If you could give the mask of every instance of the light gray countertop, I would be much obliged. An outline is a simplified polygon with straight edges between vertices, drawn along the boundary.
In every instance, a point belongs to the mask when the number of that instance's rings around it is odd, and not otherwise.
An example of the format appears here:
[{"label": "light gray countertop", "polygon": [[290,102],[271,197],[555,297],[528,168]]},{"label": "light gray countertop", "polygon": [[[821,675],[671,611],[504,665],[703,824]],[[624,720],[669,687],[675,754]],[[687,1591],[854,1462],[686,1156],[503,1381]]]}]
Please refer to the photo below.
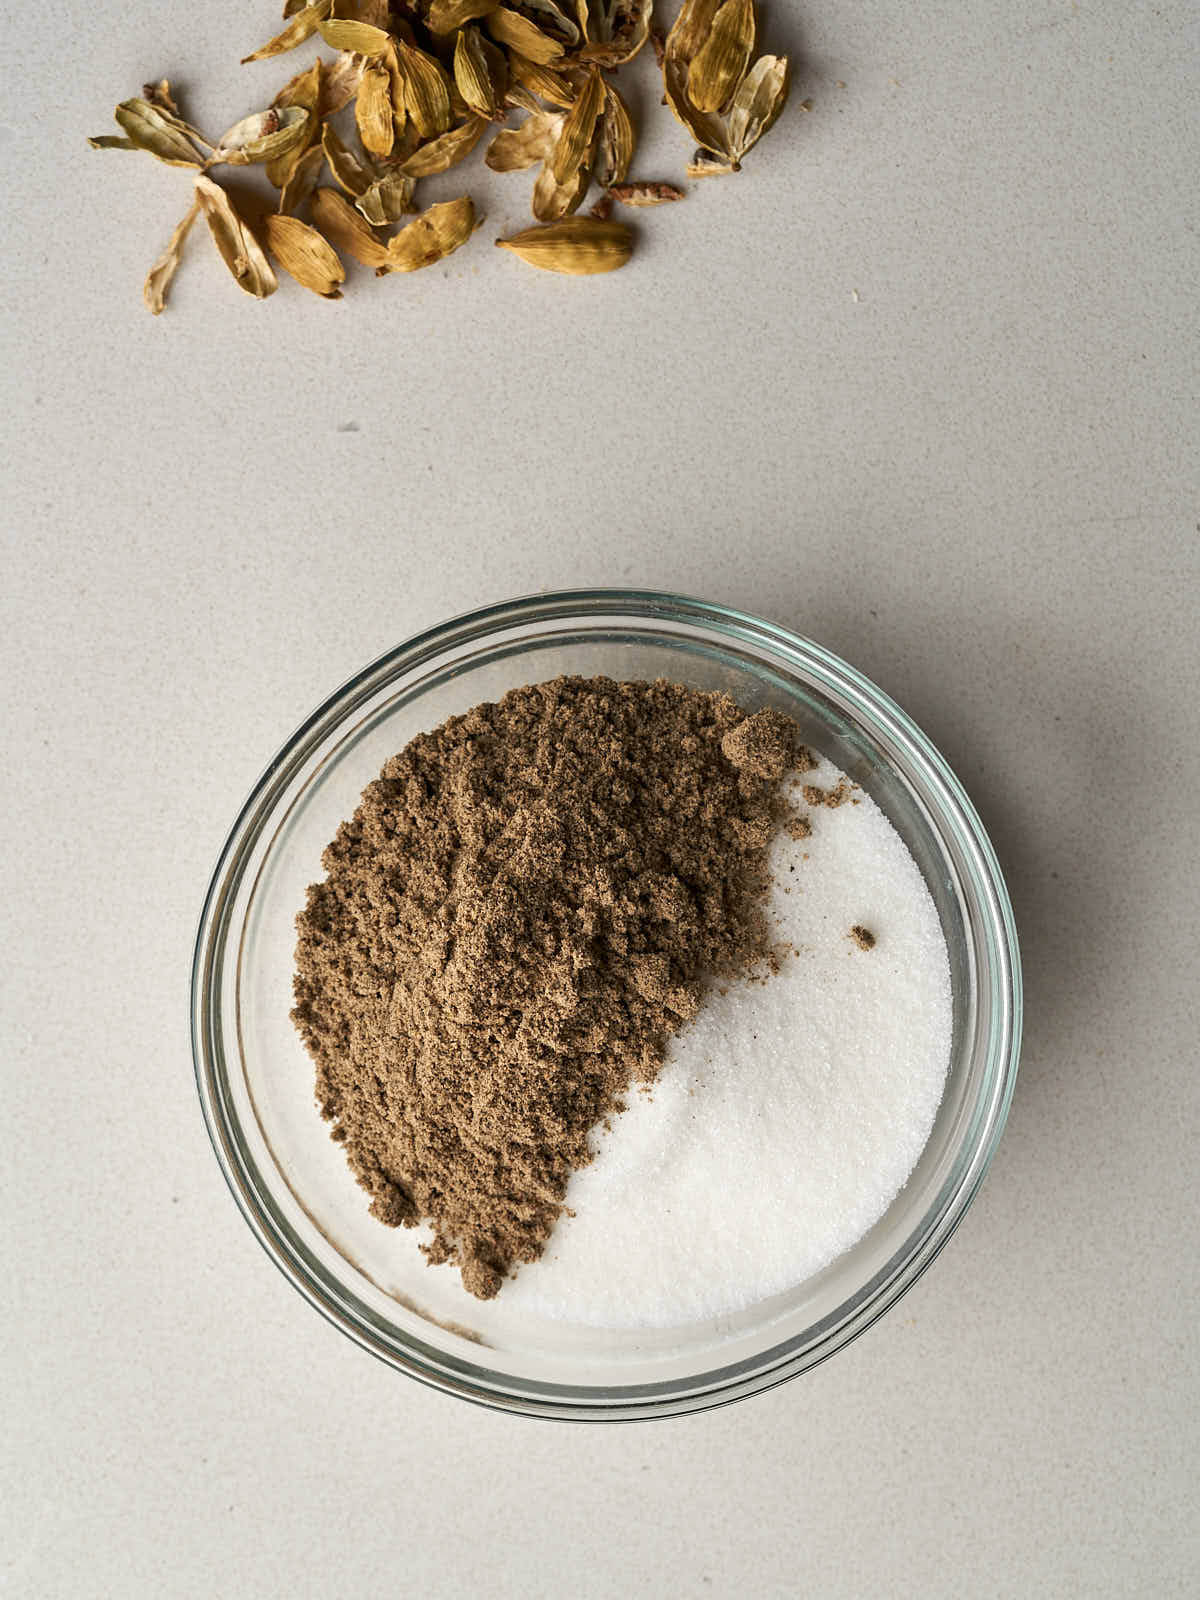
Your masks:
[{"label": "light gray countertop", "polygon": [[[1200,500],[1196,485],[1195,8],[1110,0],[782,5],[764,33],[799,53],[792,109],[745,169],[643,219],[644,247],[626,271],[588,282],[537,275],[489,244],[523,215],[530,177],[466,173],[490,215],[481,236],[443,268],[379,283],[360,271],[344,303],[326,306],[289,283],[264,306],[240,296],[198,234],[164,317],[143,312],[140,279],[186,204],[187,177],[138,156],[87,152],[114,102],[161,72],[182,83],[199,122],[224,127],[287,73],[235,62],[275,27],[277,6],[129,7],[70,3],[12,30],[5,124],[5,561],[0,593],[6,703],[2,1061],[9,1135],[2,1230],[8,1289],[0,1572],[15,1596],[709,1596],[1185,1595],[1197,1586],[1196,1009]],[[538,588],[614,584],[680,589],[764,614],[827,643],[887,688],[940,744],[973,794],[1009,874],[1027,975],[1026,1048],[1008,1132],[985,1187],[950,1247],[892,1315],[825,1366],[770,1395],[698,1418],[622,1429],[547,1425],[485,1413],[419,1387],[366,1357],[305,1306],[260,1252],[224,1188],[195,1104],[186,1023],[189,950],[206,881],[226,830],[264,762],[315,702],[372,656],[448,614]],[[646,176],[678,176],[688,146],[647,96]]]}]

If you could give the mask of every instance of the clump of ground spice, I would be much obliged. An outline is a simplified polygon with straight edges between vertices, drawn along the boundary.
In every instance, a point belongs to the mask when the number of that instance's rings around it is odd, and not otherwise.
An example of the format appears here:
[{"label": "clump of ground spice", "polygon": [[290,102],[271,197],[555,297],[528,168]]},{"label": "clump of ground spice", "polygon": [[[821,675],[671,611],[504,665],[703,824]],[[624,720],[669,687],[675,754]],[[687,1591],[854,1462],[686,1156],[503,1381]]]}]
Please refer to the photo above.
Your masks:
[{"label": "clump of ground spice", "polygon": [[853,792],[856,787],[843,776],[838,781],[834,789],[826,790],[817,785],[805,785],[802,791],[804,799],[809,805],[836,808],[848,801],[854,804],[859,803],[854,799]]},{"label": "clump of ground spice", "polygon": [[873,949],[876,943],[875,935],[867,928],[860,924],[856,924],[851,928],[849,936],[860,950],[867,951]]},{"label": "clump of ground spice", "polygon": [[455,1261],[469,1292],[490,1298],[512,1267],[538,1258],[561,1211],[571,1171],[590,1161],[589,1131],[622,1109],[631,1088],[654,1082],[669,1039],[699,1008],[706,983],[768,969],[771,953],[764,911],[769,839],[786,814],[777,780],[808,760],[793,723],[773,711],[748,717],[729,697],[672,684],[562,678],[514,691],[418,737],[388,763],[322,857],[327,879],[310,887],[298,925],[294,1020],[315,1062],[318,1104],[380,1220],[391,1225],[432,1224],[431,1262]]},{"label": "clump of ground spice", "polygon": [[796,742],[794,722],[776,711],[765,709],[741,720],[721,740],[721,751],[733,765],[751,775],[776,780],[782,778],[792,762],[792,755]]}]

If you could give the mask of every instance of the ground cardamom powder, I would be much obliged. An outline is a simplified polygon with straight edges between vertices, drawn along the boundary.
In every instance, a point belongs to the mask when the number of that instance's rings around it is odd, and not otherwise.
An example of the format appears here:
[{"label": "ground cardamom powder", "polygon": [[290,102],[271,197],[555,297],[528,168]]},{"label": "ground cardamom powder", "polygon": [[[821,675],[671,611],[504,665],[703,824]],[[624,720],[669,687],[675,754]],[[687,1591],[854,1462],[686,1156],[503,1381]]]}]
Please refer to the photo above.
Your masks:
[{"label": "ground cardamom powder", "polygon": [[565,677],[512,692],[418,737],[388,763],[324,854],[325,880],[311,886],[298,921],[294,1020],[316,1064],[317,1102],[380,1220],[393,1226],[431,1222],[430,1262],[454,1261],[469,1292],[488,1299],[515,1266],[538,1259],[561,1212],[571,1171],[588,1162],[592,1127],[623,1109],[631,1088],[654,1082],[669,1038],[697,1011],[707,982],[768,970],[772,957],[764,912],[769,839],[786,811],[778,780],[807,761],[792,721],[771,710],[749,716],[728,697],[667,682],[633,683]]}]

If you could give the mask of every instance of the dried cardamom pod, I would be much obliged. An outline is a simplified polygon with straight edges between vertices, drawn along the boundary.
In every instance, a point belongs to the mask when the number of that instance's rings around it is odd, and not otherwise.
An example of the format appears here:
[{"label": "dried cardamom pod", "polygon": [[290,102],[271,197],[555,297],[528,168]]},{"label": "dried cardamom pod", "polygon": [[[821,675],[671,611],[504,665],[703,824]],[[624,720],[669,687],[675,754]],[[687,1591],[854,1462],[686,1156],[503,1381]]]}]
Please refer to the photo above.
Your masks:
[{"label": "dried cardamom pod", "polygon": [[590,173],[586,165],[580,165],[562,184],[555,178],[552,166],[547,162],[536,180],[531,200],[531,212],[539,222],[553,222],[572,215],[578,208],[585,197],[590,184]]},{"label": "dried cardamom pod", "polygon": [[601,114],[594,166],[594,176],[601,187],[607,188],[624,180],[627,175],[635,149],[635,136],[632,122],[626,103],[611,83],[605,83],[605,106]]},{"label": "dried cardamom pod", "polygon": [[496,7],[497,0],[432,0],[426,18],[427,25],[431,33],[437,36],[449,35],[467,24],[485,16]]},{"label": "dried cardamom pod", "polygon": [[311,4],[294,6],[291,12],[285,10],[284,17],[292,17],[286,27],[263,47],[242,59],[241,65],[269,58],[291,50],[303,43],[317,31],[319,23],[328,17],[333,0],[314,0]]},{"label": "dried cardamom pod", "polygon": [[[788,58],[764,56],[738,78],[737,69],[747,37],[745,12],[736,10],[750,0],[686,0],[664,45],[663,70],[666,97],[676,116],[691,132],[703,151],[710,152],[717,160],[694,159],[689,176],[713,176],[740,169],[740,160],[775,122],[786,101],[788,86]],[[727,108],[723,116],[700,107],[694,95],[707,105],[720,99],[730,77],[737,77],[735,88],[723,103]]]},{"label": "dried cardamom pod", "polygon": [[466,26],[458,34],[454,57],[454,78],[458,91],[466,105],[474,112],[490,120],[502,118],[505,92],[507,87],[507,70],[504,54],[474,26]]},{"label": "dried cardamom pod", "polygon": [[401,82],[405,109],[422,139],[436,138],[449,129],[451,118],[450,80],[441,65],[431,56],[401,39],[393,42],[393,56]]},{"label": "dried cardamom pod", "polygon": [[204,174],[198,174],[195,180],[196,195],[219,253],[239,286],[247,293],[259,299],[269,296],[277,287],[277,280],[268,260],[252,230],[238,214],[228,193]]},{"label": "dried cardamom pod", "polygon": [[[406,120],[402,130],[398,127],[396,140],[388,166],[395,166],[404,162],[420,148],[422,143],[419,133],[411,120]],[[464,107],[463,116],[467,115]]]},{"label": "dried cardamom pod", "polygon": [[340,286],[345,277],[344,268],[334,249],[316,229],[291,216],[271,215],[266,222],[268,247],[280,265],[302,286],[327,299],[341,299]]},{"label": "dried cardamom pod", "polygon": [[366,152],[374,157],[386,157],[391,153],[394,141],[394,131],[390,74],[386,66],[370,61],[364,68],[355,105],[356,124],[360,140]]},{"label": "dried cardamom pod", "polygon": [[318,28],[324,41],[332,48],[342,51],[350,51],[369,57],[379,56],[384,53],[390,42],[390,35],[383,29],[368,23],[332,16],[318,23]]},{"label": "dried cardamom pod", "polygon": [[633,59],[643,47],[649,37],[653,0],[576,0],[586,43],[579,52],[580,59],[609,68],[620,66]]},{"label": "dried cardamom pod", "polygon": [[294,76],[274,97],[272,104],[277,109],[292,106],[301,106],[310,113],[303,139],[292,149],[266,163],[265,171],[269,181],[278,189],[282,189],[291,173],[306,151],[319,142],[320,126],[317,114],[322,92],[323,63],[319,57],[307,70]]},{"label": "dried cardamom pod", "polygon": [[687,66],[703,46],[711,31],[714,19],[723,0],[684,0],[678,15],[668,34],[664,46],[664,67],[673,57]]},{"label": "dried cardamom pod", "polygon": [[676,186],[665,182],[642,182],[619,183],[611,185],[608,190],[613,199],[624,205],[635,207],[648,207],[681,200],[685,197],[684,191]]},{"label": "dried cardamom pod", "polygon": [[326,122],[322,130],[322,142],[325,158],[336,181],[346,192],[356,197],[362,194],[378,175],[348,149],[330,123]]},{"label": "dried cardamom pod", "polygon": [[253,114],[240,120],[223,135],[208,164],[247,165],[272,161],[295,149],[303,141],[310,122],[310,112],[302,106],[294,105]]},{"label": "dried cardamom pod", "polygon": [[724,0],[715,14],[709,34],[689,65],[687,84],[691,102],[700,112],[715,113],[725,109],[747,71],[755,43],[756,23],[753,0]]},{"label": "dried cardamom pod", "polygon": [[497,246],[509,250],[531,265],[544,270],[570,275],[590,275],[616,270],[629,260],[633,246],[633,232],[623,224],[583,217],[572,217],[564,221],[527,229],[506,239],[496,240]]},{"label": "dried cardamom pod", "polygon": [[325,162],[325,152],[319,142],[301,154],[293,166],[281,189],[277,209],[281,215],[295,214],[311,195],[321,169]]},{"label": "dried cardamom pod", "polygon": [[467,241],[478,225],[473,203],[468,196],[455,200],[436,204],[403,228],[387,243],[388,270],[403,272],[414,271],[442,260]]},{"label": "dried cardamom pod", "polygon": [[400,164],[398,170],[413,179],[430,176],[446,171],[464,159],[475,147],[489,125],[488,118],[473,113],[459,126],[418,148]]},{"label": "dried cardamom pod", "polygon": [[584,35],[576,19],[579,11],[580,0],[565,0],[566,9],[555,0],[515,0],[512,8],[531,16],[541,31],[561,41],[567,50],[574,50],[584,44]]},{"label": "dried cardamom pod", "polygon": [[537,64],[546,65],[561,58],[565,52],[562,44],[545,33],[526,17],[507,7],[499,6],[486,15],[485,26],[495,40]]},{"label": "dried cardamom pod", "polygon": [[405,82],[394,39],[382,59],[390,74],[394,127],[397,133],[412,126],[408,113],[405,97]]},{"label": "dried cardamom pod", "polygon": [[[471,108],[461,95],[453,74],[453,56],[443,71],[448,94],[450,113],[448,126],[455,126],[471,113]],[[503,52],[496,48],[498,55],[503,56]]]},{"label": "dried cardamom pod", "polygon": [[535,114],[543,109],[540,101],[522,85],[510,83],[505,95],[505,107],[509,109],[519,109],[531,114]]},{"label": "dried cardamom pod", "polygon": [[485,159],[488,167],[500,173],[526,169],[539,161],[547,161],[559,134],[564,119],[561,113],[537,112],[532,114],[517,128],[505,128],[496,135],[489,146]]},{"label": "dried cardamom pod", "polygon": [[275,109],[299,104],[316,113],[321,102],[322,88],[323,61],[319,56],[309,67],[293,75],[273,97],[271,104]]},{"label": "dried cardamom pod", "polygon": [[529,59],[517,52],[510,50],[508,56],[511,80],[553,107],[564,110],[569,109],[577,97],[576,89],[563,74]]},{"label": "dried cardamom pod", "polygon": [[159,315],[164,308],[168,291],[180,263],[182,247],[201,209],[199,200],[195,200],[185,215],[173,231],[167,246],[151,267],[144,284],[143,293],[144,302],[152,314]]},{"label": "dried cardamom pod", "polygon": [[666,99],[673,112],[699,146],[723,157],[728,157],[728,142],[723,123],[720,118],[700,111],[692,106],[686,94],[686,88],[674,90],[669,86],[672,82],[671,68],[664,75],[664,81],[667,85]]},{"label": "dried cardamom pod", "polygon": [[378,269],[387,267],[388,259],[387,248],[377,237],[368,224],[339,191],[325,187],[315,189],[310,202],[310,212],[315,227],[337,250],[342,251],[366,266]]},{"label": "dried cardamom pod", "polygon": [[685,0],[664,45],[663,76],[667,101],[676,117],[689,131],[697,144],[721,156],[729,157],[728,143],[723,123],[718,117],[701,111],[691,101],[688,84],[690,66],[709,36],[721,0]]},{"label": "dried cardamom pod", "polygon": [[555,181],[559,185],[565,184],[578,171],[590,148],[599,114],[605,99],[604,82],[597,68],[593,67],[588,70],[584,83],[574,104],[566,114],[555,148],[551,164]]},{"label": "dried cardamom pod", "polygon": [[416,181],[394,167],[376,180],[355,202],[355,207],[369,224],[378,227],[384,227],[399,221],[403,216],[414,213],[417,209],[413,202]]},{"label": "dried cardamom pod", "polygon": [[324,63],[321,98],[317,108],[317,116],[323,120],[343,109],[357,93],[366,58],[350,52],[342,52],[330,63]]},{"label": "dried cardamom pod", "polygon": [[762,56],[754,64],[739,86],[729,110],[727,122],[731,157],[738,163],[773,125],[785,105],[789,88],[789,63],[786,57]]},{"label": "dried cardamom pod", "polygon": [[167,165],[199,168],[203,163],[202,151],[212,149],[198,132],[176,116],[142,98],[134,98],[118,104],[114,113],[115,120],[136,148],[151,154]]}]

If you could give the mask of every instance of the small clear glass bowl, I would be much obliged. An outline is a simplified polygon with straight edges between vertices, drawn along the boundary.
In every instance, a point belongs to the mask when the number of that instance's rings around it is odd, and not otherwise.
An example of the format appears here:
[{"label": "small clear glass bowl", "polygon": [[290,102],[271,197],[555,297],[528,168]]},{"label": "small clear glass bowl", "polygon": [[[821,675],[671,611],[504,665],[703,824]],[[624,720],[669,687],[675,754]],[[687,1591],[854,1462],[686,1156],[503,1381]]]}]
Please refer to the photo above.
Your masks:
[{"label": "small clear glass bowl", "polygon": [[[329,698],[293,735],[259,780],[229,835],[209,889],[198,931],[192,981],[192,1035],[199,1094],[214,1147],[234,1197],[266,1251],[309,1302],[358,1343],[409,1375],[460,1396],[509,1411],[578,1420],[663,1417],[713,1407],[767,1389],[830,1356],[893,1305],[944,1245],[979,1187],[1003,1128],[1017,1067],[1021,1013],[1019,954],[1010,904],[994,853],[974,809],[941,755],[888,697],[844,661],[788,630],[720,606],[665,594],[599,590],[547,594],[500,604],[442,624],[375,661]],[[563,674],[670,680],[728,692],[745,706],[774,705],[799,720],[807,742],[868,790],[900,833],[929,883],[950,952],[954,1013],[952,1056],[943,1100],[923,1156],[892,1206],[859,1243],[815,1276],[735,1316],[669,1329],[628,1332],[574,1326],[507,1311],[504,1296],[467,1305],[455,1272],[427,1267],[406,1233],[379,1225],[315,1108],[312,1067],[289,1020],[295,918],[308,883],[321,876],[320,853],[386,759],[418,733],[510,689]]]}]

